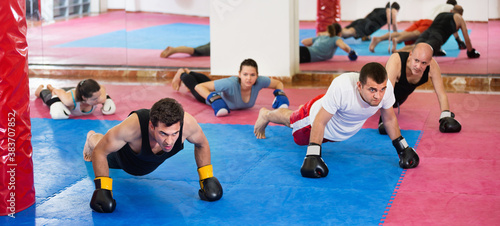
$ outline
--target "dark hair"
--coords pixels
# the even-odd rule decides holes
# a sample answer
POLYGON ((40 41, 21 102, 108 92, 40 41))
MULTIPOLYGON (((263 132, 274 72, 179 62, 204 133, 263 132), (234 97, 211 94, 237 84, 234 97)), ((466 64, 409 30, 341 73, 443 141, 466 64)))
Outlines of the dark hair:
POLYGON ((446 4, 450 4, 454 6, 457 5, 457 1, 455 0, 447 0, 446 4))
POLYGON ((332 24, 327 26, 328 32, 330 37, 338 36, 342 29, 340 25, 340 24, 335 22, 335 23, 332 24))
POLYGON ((393 2, 391 6, 390 2, 389 2, 387 3, 385 8, 393 8, 397 10, 398 11, 400 10, 400 6, 397 2, 393 2))
POLYGON ((76 101, 83 101, 83 97, 88 98, 92 97, 92 95, 100 90, 100 86, 95 80, 91 79, 86 79, 79 82, 75 89, 75 97, 76 101))
POLYGON ((362 85, 365 85, 367 82, 367 78, 370 78, 374 80, 377 84, 381 84, 386 81, 388 77, 387 74, 385 67, 379 63, 375 62, 370 62, 372 63, 368 63, 363 66, 360 72, 359 80, 362 85))
POLYGON ((164 123, 167 127, 171 126, 179 121, 183 125, 184 113, 183 106, 174 99, 170 98, 163 98, 155 103, 152 107, 150 111, 150 120, 155 128, 157 127, 159 122, 164 123))
POLYGON ((256 61, 250 58, 246 59, 240 64, 240 70, 238 71, 241 71, 243 66, 250 66, 255 68, 258 75, 258 67, 256 61))

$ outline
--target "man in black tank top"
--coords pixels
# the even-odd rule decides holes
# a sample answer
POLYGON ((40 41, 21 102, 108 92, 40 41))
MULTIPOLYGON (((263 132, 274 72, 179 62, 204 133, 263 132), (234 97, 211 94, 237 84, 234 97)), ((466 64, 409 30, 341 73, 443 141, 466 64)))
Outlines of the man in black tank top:
MULTIPOLYGON (((399 107, 417 87, 427 82, 430 77, 435 91, 437 95, 440 106, 441 114, 439 120, 441 132, 458 132, 462 129, 460 123, 454 119, 454 115, 450 110, 447 96, 444 87, 439 66, 436 61, 432 57, 433 51, 431 45, 424 43, 417 43, 411 52, 401 52, 392 54, 386 64, 386 68, 390 82, 394 85, 394 92, 396 100, 394 107, 399 107)), ((379 131, 382 135, 386 132, 382 122, 379 122, 379 131)))
POLYGON ((90 203, 91 208, 95 211, 108 213, 114 211, 116 203, 112 196, 112 180, 109 176, 109 168, 122 169, 128 173, 137 176, 145 175, 153 171, 168 158, 182 150, 184 139, 194 144, 195 158, 198 169, 201 188, 198 193, 202 200, 215 201, 222 197, 222 188, 217 178, 213 176, 213 169, 211 164, 210 149, 207 138, 193 116, 183 110, 182 106, 175 100, 170 98, 164 98, 154 104, 151 110, 143 109, 131 112, 128 118, 111 129, 104 135, 89 130, 83 152, 84 160, 92 162, 95 175, 95 190, 90 203))
MULTIPOLYGON (((441 46, 448 40, 451 35, 458 31, 458 29, 462 30, 467 51, 467 56, 470 58, 478 58, 481 54, 473 48, 471 42, 468 32, 466 24, 462 16, 463 12, 463 8, 459 5, 455 5, 451 13, 442 13, 438 14, 431 25, 427 30, 422 33, 416 41, 416 43, 426 43, 433 47, 433 56, 443 56, 447 54, 442 50, 441 51, 441 46)), ((397 51, 401 52, 413 50, 414 45, 410 45, 402 48, 397 51)))

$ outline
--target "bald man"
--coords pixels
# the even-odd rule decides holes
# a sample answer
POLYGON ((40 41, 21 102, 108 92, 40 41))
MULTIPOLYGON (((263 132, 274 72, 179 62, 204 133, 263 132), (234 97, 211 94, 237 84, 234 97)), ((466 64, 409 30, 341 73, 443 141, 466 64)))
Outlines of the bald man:
MULTIPOLYGON (((459 5, 455 5, 451 13, 440 13, 434 20, 430 27, 422 33, 416 41, 417 44, 422 42, 427 43, 433 47, 433 56, 443 56, 447 54, 441 50, 441 46, 447 41, 452 34, 457 32, 459 28, 462 32, 467 50, 467 56, 470 58, 480 58, 480 53, 473 48, 468 33, 466 23, 462 17, 463 13, 463 8, 459 5)), ((408 51, 412 49, 414 45, 408 45, 397 51, 408 51)))
MULTIPOLYGON (((388 74, 388 78, 394 86, 394 92, 396 101, 393 107, 398 107, 403 104, 410 94, 419 86, 427 82, 430 77, 431 80, 440 105, 441 113, 439 121, 440 125, 439 130, 444 133, 457 132, 461 131, 461 126, 459 122, 454 119, 454 115, 450 110, 448 99, 444 87, 439 66, 435 59, 432 57, 434 50, 428 43, 419 43, 414 46, 411 52, 400 52, 392 54, 386 64, 386 69, 388 74)), ((379 132, 382 134, 386 134, 384 125, 382 121, 379 121, 379 132)))

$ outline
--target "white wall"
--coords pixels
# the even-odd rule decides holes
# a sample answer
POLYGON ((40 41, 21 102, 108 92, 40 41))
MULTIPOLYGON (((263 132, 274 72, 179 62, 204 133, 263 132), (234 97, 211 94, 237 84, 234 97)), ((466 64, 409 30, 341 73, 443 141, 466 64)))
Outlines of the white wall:
MULTIPOLYGON (((446 0, 399 0, 398 3, 400 4, 401 8, 398 14, 398 21, 413 21, 418 20, 426 16, 433 7, 440 4, 446 3, 446 0)), ((374 8, 386 7, 387 0, 354 0, 350 1, 341 1, 341 19, 349 21, 364 17, 374 8)), ((458 4, 464 8, 464 14, 463 16, 466 21, 488 21, 488 9, 489 2, 494 0, 457 0, 458 4)))
POLYGON ((93 13, 100 13, 107 12, 108 8, 108 0, 91 0, 90 3, 90 12, 93 13))
MULTIPOLYGON (((107 0, 109 9, 123 9, 125 1, 127 6, 127 11, 140 11, 202 16, 207 18, 210 14, 209 0, 107 0)), ((457 0, 458 4, 464 6, 464 18, 468 21, 487 21, 488 18, 493 19, 500 18, 499 0, 457 0)), ((388 0, 341 0, 341 20, 350 21, 363 17, 377 7, 384 7, 388 0)), ((428 14, 428 10, 435 6, 446 2, 446 0, 401 0, 397 1, 401 6, 401 9, 398 20, 401 21, 413 21, 418 20, 428 14)), ((298 0, 299 8, 299 20, 312 21, 316 21, 316 10, 317 0, 298 0)), ((229 0, 232 2, 240 2, 243 0, 229 0)))
POLYGON ((108 7, 106 8, 111 9, 123 9, 125 8, 125 4, 124 0, 107 0, 108 7))
MULTIPOLYGON (((464 19, 468 21, 486 21, 490 18, 500 18, 499 0, 457 0, 458 4, 464 8, 464 19)), ((382 8, 387 4, 388 0, 341 0, 341 20, 346 21, 352 21, 364 17, 375 8, 382 8)), ((428 15, 430 9, 439 4, 446 3, 446 0, 399 0, 398 2, 401 7, 400 12, 398 15, 398 21, 413 21, 421 19, 427 15, 428 15)), ((307 6, 304 10, 301 9, 299 18, 302 20, 316 21, 316 8, 317 0, 299 0, 300 7, 307 6), (309 9, 309 5, 315 6, 309 9)))
POLYGON ((295 18, 298 12, 298 0, 292 0, 286 1, 280 0, 211 0, 210 23, 211 57, 211 74, 220 75, 237 75, 240 64, 245 58, 251 58, 255 60, 259 67, 259 74, 266 76, 279 76, 290 77, 298 72, 298 49, 299 43, 298 36, 298 18, 295 18))
POLYGON ((489 0, 489 9, 488 14, 490 19, 496 19, 500 18, 500 0, 489 0))

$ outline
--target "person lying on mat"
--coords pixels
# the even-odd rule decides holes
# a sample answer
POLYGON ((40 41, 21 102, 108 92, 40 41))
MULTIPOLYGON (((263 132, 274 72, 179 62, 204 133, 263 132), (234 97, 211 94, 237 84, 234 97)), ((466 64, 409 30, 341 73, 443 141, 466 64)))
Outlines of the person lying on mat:
POLYGON ((399 166, 406 169, 417 167, 419 163, 419 157, 413 148, 409 146, 401 134, 396 116, 391 107, 395 101, 392 83, 388 78, 386 70, 381 64, 373 62, 364 65, 359 73, 344 73, 334 79, 325 94, 320 95, 307 102, 295 111, 284 109, 269 110, 265 108, 261 109, 254 126, 254 133, 257 139, 265 139, 265 129, 269 122, 285 125, 291 128, 295 143, 299 145, 308 145, 307 153, 300 170, 303 177, 318 178, 327 176, 329 171, 322 158, 321 144, 325 142, 337 142, 345 140, 356 134, 362 127, 365 121, 380 109, 383 121, 386 125, 387 131, 399 157, 399 166))
POLYGON ((356 39, 362 38, 363 41, 367 41, 371 39, 368 37, 387 23, 390 30, 392 25, 392 31, 397 31, 397 15, 399 11, 400 7, 397 2, 393 2, 391 6, 389 1, 385 7, 386 8, 376 8, 365 17, 366 18, 355 20, 344 29, 343 28, 342 37, 345 38, 353 37, 356 39))
POLYGON ((96 133, 92 130, 87 133, 87 137, 83 152, 84 161, 92 161, 95 177, 94 182, 96 187, 90 202, 90 207, 97 212, 109 213, 114 211, 116 204, 112 194, 112 180, 109 176, 109 168, 122 169, 131 175, 140 176, 149 174, 167 159, 176 154, 183 149, 185 139, 193 144, 200 182, 200 189, 198 193, 201 199, 207 201, 215 201, 221 199, 223 192, 222 187, 217 178, 213 176, 209 143, 201 128, 194 117, 183 110, 182 106, 175 100, 169 98, 165 98, 156 102, 151 109, 142 109, 131 112, 128 118, 112 128, 105 134, 96 133))
MULTIPOLYGON (((415 43, 420 43, 422 42, 427 43, 432 46, 434 52, 433 55, 436 56, 445 56, 446 54, 442 49, 441 51, 441 46, 447 41, 452 34, 457 32, 459 28, 461 30, 463 35, 467 51, 467 56, 470 58, 480 58, 480 53, 473 48, 471 42, 468 32, 466 24, 462 16, 463 12, 463 8, 459 5, 455 5, 452 12, 445 13, 441 13, 435 18, 430 27, 419 36, 415 43)), ((413 45, 409 45, 402 48, 397 51, 410 51, 413 47, 413 45)))
MULTIPOLYGON (((395 52, 398 43, 405 42, 405 45, 410 45, 414 44, 416 39, 426 30, 427 30, 432 23, 434 18, 440 13, 444 12, 448 12, 452 11, 454 6, 457 4, 456 0, 447 0, 446 4, 442 4, 435 6, 433 10, 431 10, 431 14, 424 19, 419 20, 415 22, 409 27, 403 31, 399 32, 387 33, 382 36, 377 37, 373 37, 369 46, 369 51, 374 52, 377 45, 382 41, 387 40, 390 38, 392 42, 392 47, 391 52, 395 52)), ((466 49, 466 45, 460 38, 457 32, 453 33, 453 34, 457 42, 459 49, 466 49)))
POLYGON ((101 112, 105 115, 110 115, 115 113, 116 109, 115 103, 106 92, 105 86, 98 84, 94 79, 86 79, 79 82, 76 87, 72 87, 54 88, 52 85, 48 84, 46 89, 44 89, 44 85, 40 85, 35 92, 35 96, 41 98, 45 104, 49 107, 51 116, 54 119, 68 119, 70 115, 77 116, 92 114, 97 106, 97 105, 102 104, 101 112))
POLYGON ((331 59, 334 55, 338 47, 340 48, 349 54, 348 57, 351 61, 355 61, 357 58, 357 53, 350 47, 341 39, 342 29, 339 23, 333 23, 327 27, 327 32, 319 33, 317 37, 312 38, 308 38, 301 41, 304 46, 300 46, 299 51, 300 59, 300 63, 312 62, 325 61, 331 59))
MULTIPOLYGON (((419 86, 426 83, 430 77, 440 106, 441 112, 439 120, 440 125, 439 130, 444 133, 459 132, 461 129, 461 125, 454 117, 456 116, 450 110, 447 96, 444 87, 439 66, 435 59, 432 57, 433 51, 432 47, 426 43, 417 43, 411 52, 399 52, 391 55, 386 64, 386 68, 389 79, 394 86, 395 102, 393 108, 399 108, 413 91, 419 86)), ((387 134, 384 125, 380 117, 378 129, 381 134, 387 134)))
POLYGON ((183 46, 179 46, 175 47, 169 46, 161 52, 160 57, 163 58, 167 58, 171 55, 177 53, 183 53, 188 54, 192 56, 210 56, 210 41, 209 43, 193 48, 194 47, 183 46))
POLYGON ((262 76, 258 76, 258 67, 256 62, 252 59, 245 59, 240 65, 240 69, 237 77, 231 77, 212 81, 204 74, 193 72, 186 68, 182 68, 178 70, 172 81, 172 86, 174 90, 178 90, 182 82, 190 91, 198 101, 212 106, 215 116, 224 116, 229 114, 230 110, 250 108, 254 106, 260 89, 267 88, 274 89, 273 93, 275 98, 272 104, 272 108, 288 108, 289 101, 283 90, 284 86, 281 81, 267 77, 262 76))

